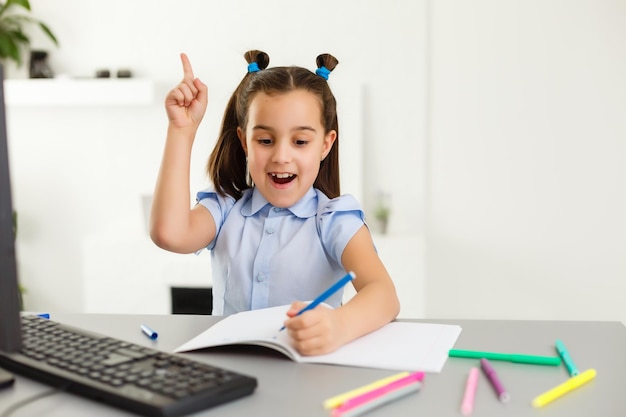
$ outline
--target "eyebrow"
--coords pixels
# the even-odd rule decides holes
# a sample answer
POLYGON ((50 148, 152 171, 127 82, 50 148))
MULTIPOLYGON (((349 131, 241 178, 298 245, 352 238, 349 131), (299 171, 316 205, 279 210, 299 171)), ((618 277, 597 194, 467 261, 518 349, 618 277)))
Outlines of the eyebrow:
MULTIPOLYGON (((316 129, 310 126, 298 126, 290 130, 293 132, 294 131, 310 131, 314 133, 317 133, 316 129)), ((256 125, 252 127, 252 130, 264 130, 272 132, 275 130, 269 126, 263 125, 256 125)))

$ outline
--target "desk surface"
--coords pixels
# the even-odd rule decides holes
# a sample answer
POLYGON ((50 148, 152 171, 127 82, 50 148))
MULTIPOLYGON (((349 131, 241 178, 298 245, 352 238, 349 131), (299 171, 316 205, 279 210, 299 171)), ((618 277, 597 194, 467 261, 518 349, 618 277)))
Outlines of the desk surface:
MULTIPOLYGON (((622 385, 626 371, 626 328, 619 322, 456 320, 414 320, 428 322, 457 324, 464 328, 454 348, 545 355, 555 355, 554 343, 557 338, 563 340, 580 371, 595 367, 598 374, 595 380, 540 409, 534 409, 530 403, 534 397, 566 380, 569 375, 564 367, 526 365, 503 362, 493 363, 503 383, 511 395, 511 401, 503 405, 497 400, 491 387, 482 374, 479 379, 473 416, 618 417, 626 416, 626 399, 622 385)), ((277 353, 253 348, 190 353, 185 356, 255 376, 260 384, 253 395, 198 413, 204 416, 330 416, 321 406, 325 399, 394 373, 381 370, 295 363, 277 353)), ((210 316, 53 314, 51 319, 170 352, 220 319, 210 316), (159 340, 153 343, 139 331, 140 323, 147 324, 159 332, 159 340)), ((449 358, 441 374, 427 374, 421 392, 370 412, 367 416, 461 416, 459 410, 468 370, 478 362, 472 359, 449 358)), ((15 416, 105 416, 130 414, 66 393, 62 393, 36 401, 19 410, 15 416)), ((0 391, 0 413, 15 402, 47 390, 48 386, 17 376, 14 386, 0 391)))

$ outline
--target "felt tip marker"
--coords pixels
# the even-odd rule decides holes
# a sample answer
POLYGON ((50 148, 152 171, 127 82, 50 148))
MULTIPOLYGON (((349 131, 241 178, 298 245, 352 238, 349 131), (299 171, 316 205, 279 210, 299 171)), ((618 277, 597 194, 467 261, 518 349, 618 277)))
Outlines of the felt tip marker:
MULTIPOLYGON (((305 307, 299 311, 296 315, 297 317, 303 313, 316 307, 327 299, 340 289, 344 287, 347 283, 353 280, 356 276, 354 272, 350 271, 345 276, 335 283, 305 307)), ((283 331, 286 326, 282 326, 279 331, 283 331)))
POLYGON ((158 336, 158 333, 151 329, 151 328, 144 324, 143 323, 140 327, 142 332, 149 338, 152 340, 157 340, 158 336))
POLYGON ((479 360, 481 367, 494 389, 498 397, 501 402, 505 402, 509 401, 510 397, 501 383, 497 374, 487 359, 483 358, 479 360))
POLYGON ((357 404, 344 404, 332 410, 330 415, 333 417, 356 417, 367 413, 372 410, 381 406, 397 400, 420 390, 422 382, 414 381, 398 387, 368 400, 357 404))
POLYGON ((560 340, 556 340, 555 347, 560 357, 561 357, 570 376, 575 376, 579 374, 579 372, 563 342, 560 340))
POLYGON ((538 396, 532 400, 533 407, 539 408, 557 399, 573 390, 594 379, 596 375, 596 369, 589 369, 573 377, 569 378, 568 380, 538 396))
POLYGON ((404 371, 375 381, 368 384, 332 397, 324 401, 323 407, 328 410, 335 408, 352 398, 381 387, 409 375, 409 372, 404 371))
POLYGON ((451 349, 449 352, 449 357, 472 358, 478 359, 485 358, 491 360, 509 361, 516 363, 557 366, 561 364, 561 358, 558 356, 543 356, 508 353, 503 353, 479 351, 467 350, 451 349))
POLYGON ((475 395, 477 387, 479 372, 478 368, 474 367, 471 368, 467 379, 466 386, 461 406, 461 411, 462 415, 467 416, 471 415, 474 405, 475 395))

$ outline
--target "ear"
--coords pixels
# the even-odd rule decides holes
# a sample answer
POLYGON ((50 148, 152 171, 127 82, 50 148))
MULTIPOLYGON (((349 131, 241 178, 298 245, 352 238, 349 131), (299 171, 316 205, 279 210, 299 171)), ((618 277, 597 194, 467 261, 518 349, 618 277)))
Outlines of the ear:
POLYGON ((328 154, 329 154, 336 140, 337 136, 337 134, 335 130, 331 130, 325 135, 323 143, 321 158, 321 160, 324 160, 328 154))
POLYGON ((246 140, 245 133, 240 127, 237 127, 237 135, 240 141, 242 147, 247 157, 247 144, 246 140))

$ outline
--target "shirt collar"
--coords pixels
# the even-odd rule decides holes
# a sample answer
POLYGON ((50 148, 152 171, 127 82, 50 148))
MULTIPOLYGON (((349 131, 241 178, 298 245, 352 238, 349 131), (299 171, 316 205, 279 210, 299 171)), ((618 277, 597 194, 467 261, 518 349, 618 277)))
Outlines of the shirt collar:
MULTIPOLYGON (((301 218, 308 218, 316 215, 317 211, 317 194, 312 186, 303 197, 291 207, 287 208, 294 215, 301 218)), ((253 187, 252 192, 242 198, 248 198, 248 201, 245 202, 240 213, 244 216, 252 216, 254 215, 268 205, 270 204, 257 189, 253 187)))

